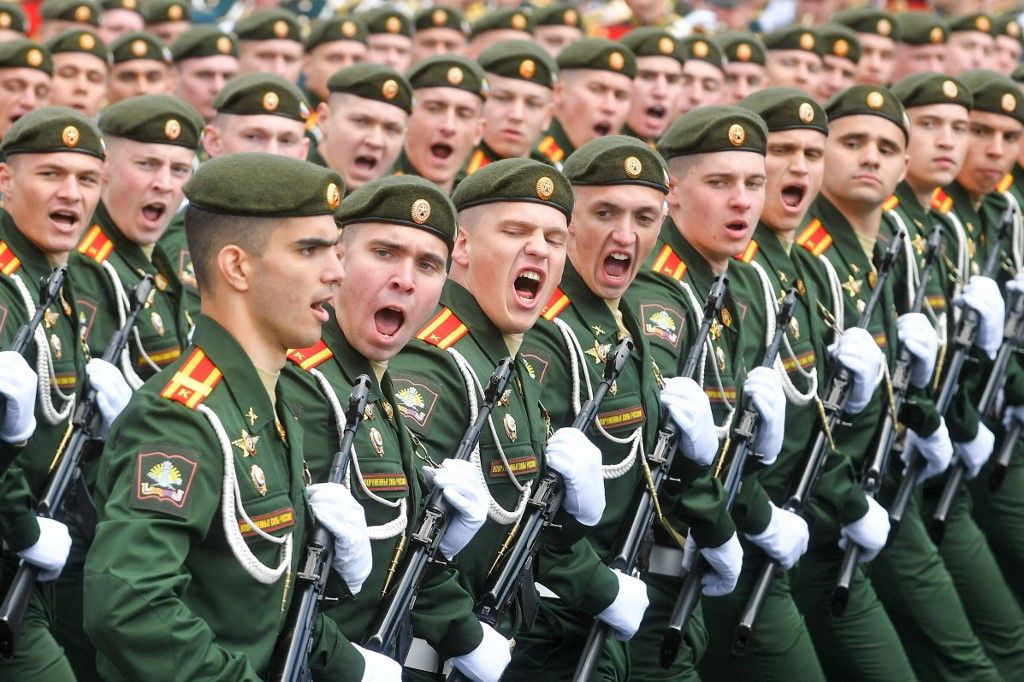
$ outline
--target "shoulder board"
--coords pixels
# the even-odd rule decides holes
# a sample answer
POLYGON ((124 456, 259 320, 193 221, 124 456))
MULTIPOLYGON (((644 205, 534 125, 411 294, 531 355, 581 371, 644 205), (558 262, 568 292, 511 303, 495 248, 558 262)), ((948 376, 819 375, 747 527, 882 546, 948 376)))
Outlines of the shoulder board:
POLYGON ((114 244, 103 232, 99 224, 94 224, 86 233, 77 247, 77 251, 101 264, 105 262, 113 250, 114 244))
POLYGON ((564 293, 560 288, 556 287, 551 297, 542 310, 541 314, 545 319, 550 321, 557 317, 571 302, 569 298, 564 293))
POLYGON ((222 373, 206 355, 202 349, 196 348, 191 353, 167 385, 161 392, 162 397, 178 402, 193 410, 207 398, 223 377, 222 373))
POLYGON ((827 232, 820 220, 816 218, 796 237, 796 242, 816 256, 821 255, 830 248, 833 242, 831 237, 827 232))
POLYGON ((749 264, 754 258, 759 248, 758 244, 752 239, 745 250, 733 257, 736 259, 749 264))
POLYGON ((898 206, 900 202, 898 198, 894 195, 892 195, 884 202, 882 207, 884 211, 888 211, 892 210, 898 206))
POLYGON ((485 153, 481 149, 477 149, 466 166, 466 173, 467 175, 471 174, 490 163, 490 161, 485 153))
POLYGON ((318 121, 319 123, 318 115, 315 109, 310 112, 304 126, 305 131, 311 131, 318 127, 318 121))
POLYGON ((307 372, 334 356, 332 352, 321 339, 318 343, 310 347, 302 349, 291 349, 286 358, 307 372))
POLYGON ((468 329, 450 309, 445 307, 416 335, 416 338, 443 350, 449 348, 462 338, 468 333, 468 329))
POLYGON ((953 200, 940 188, 936 188, 932 196, 931 208, 944 214, 949 212, 953 205, 953 200))
POLYGON ((538 150, 552 161, 557 163, 562 161, 565 155, 564 150, 558 145, 553 136, 547 134, 537 146, 538 150))
POLYGON ((16 272, 21 267, 21 262, 5 242, 0 241, 0 273, 10 276, 16 272))
POLYGON ((681 281, 685 274, 687 267, 680 257, 673 250, 670 245, 666 244, 659 252, 652 265, 652 270, 670 277, 677 281, 681 281))
POLYGON ((1008 191, 1012 185, 1014 179, 1012 174, 1008 173, 1001 179, 997 186, 997 190, 1004 193, 1008 191))

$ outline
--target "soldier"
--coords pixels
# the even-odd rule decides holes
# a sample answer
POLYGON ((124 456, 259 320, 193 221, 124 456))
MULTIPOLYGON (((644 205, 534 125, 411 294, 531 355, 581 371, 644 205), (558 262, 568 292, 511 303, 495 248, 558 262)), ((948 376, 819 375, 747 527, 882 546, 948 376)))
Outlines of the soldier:
POLYGON ((102 0, 102 12, 99 19, 99 25, 96 31, 104 43, 109 44, 125 33, 144 31, 144 21, 140 12, 137 0, 102 0))
POLYGON ((170 48, 174 63, 175 79, 175 96, 196 109, 208 124, 217 113, 212 104, 218 94, 239 71, 238 44, 233 35, 213 26, 201 25, 190 29, 176 39, 170 48))
POLYGON ((533 40, 535 24, 532 14, 524 11, 517 7, 507 7, 493 10, 486 13, 471 23, 469 35, 469 42, 466 53, 468 57, 475 59, 491 46, 510 40, 533 40))
MULTIPOLYGON (((417 530, 427 490, 417 464, 416 444, 398 414, 400 407, 386 366, 434 312, 446 277, 446 264, 456 227, 454 209, 444 192, 418 177, 387 177, 368 183, 347 198, 338 218, 342 229, 340 255, 345 274, 317 345, 291 353, 283 381, 303 411, 306 463, 315 482, 327 477, 331 453, 337 452, 344 415, 336 410, 360 373, 374 378, 370 398, 352 453, 359 462, 347 473, 354 496, 364 509, 370 526, 374 568, 358 595, 344 598, 326 613, 353 642, 366 637, 410 534, 417 530)), ((427 579, 417 593, 412 619, 413 632, 457 668, 477 679, 497 679, 508 660, 508 644, 494 629, 480 625, 472 611, 473 600, 459 583, 455 570, 448 568, 427 579)), ((446 460, 426 478, 443 487, 455 514, 439 547, 448 560, 457 554, 487 517, 487 491, 471 463, 446 460)))
POLYGON ((555 2, 542 8, 538 8, 533 11, 533 17, 535 24, 534 35, 537 43, 542 46, 554 59, 566 47, 574 42, 583 38, 585 33, 578 10, 573 6, 563 2, 555 2))
POLYGON ((766 66, 766 77, 767 85, 778 87, 792 87, 812 94, 817 91, 822 66, 823 46, 815 32, 811 29, 794 26, 773 31, 762 36, 767 49, 766 66))
POLYGON ((51 38, 46 45, 53 59, 53 72, 49 105, 64 106, 75 109, 87 117, 95 117, 102 106, 107 89, 110 56, 107 48, 95 32, 75 29, 51 38))
POLYGON ((469 24, 460 10, 439 6, 421 9, 415 16, 413 20, 412 52, 410 64, 415 65, 427 57, 454 54, 461 55, 465 53, 468 42, 469 24))
POLYGON ((604 21, 592 21, 590 35, 614 40, 618 40, 624 35, 638 26, 652 26, 664 28, 679 38, 690 33, 689 26, 677 12, 672 4, 658 0, 625 0, 626 9, 616 6, 616 16, 604 21))
POLYGON ((957 78, 969 70, 992 68, 995 50, 991 19, 985 14, 975 13, 952 18, 949 22, 946 63, 944 72, 957 78))
POLYGON ((622 133, 640 139, 653 148, 657 140, 677 117, 683 89, 685 54, 682 42, 663 29, 652 27, 640 27, 625 35, 621 41, 636 55, 637 71, 632 83, 629 113, 622 133))
POLYGON ((145 31, 153 34, 162 39, 167 46, 171 46, 178 38, 192 27, 191 5, 185 0, 147 0, 142 5, 142 13, 145 24, 145 31))
POLYGON ((240 73, 265 72, 278 75, 290 82, 297 83, 303 67, 303 37, 301 29, 294 14, 286 10, 278 8, 267 8, 258 10, 240 19, 234 26, 234 32, 238 39, 239 61, 240 73))
POLYGON ((624 125, 630 109, 631 82, 637 72, 634 54, 623 45, 602 38, 587 38, 573 44, 561 52, 557 61, 561 74, 561 87, 554 90, 554 120, 544 137, 537 146, 537 150, 558 168, 567 155, 589 140, 609 134, 618 134, 624 125))
POLYGON ((101 8, 94 0, 47 0, 40 5, 40 14, 42 21, 36 34, 37 39, 44 41, 69 29, 83 29, 94 30, 98 27, 101 8))
POLYGON ((5 1, 0 3, 0 40, 5 41, 25 37, 27 32, 27 18, 24 11, 18 3, 5 1))
POLYGON ((356 15, 364 21, 367 27, 368 52, 364 61, 389 67, 402 74, 408 70, 412 60, 412 25, 408 16, 393 6, 385 5, 356 15))
MULTIPOLYGON (((341 15, 313 22, 305 42, 305 55, 302 73, 306 97, 314 109, 329 98, 328 80, 334 73, 366 59, 368 50, 367 43, 367 30, 364 22, 356 17, 341 15)), ((315 132, 316 117, 314 113, 311 120, 315 132)))
POLYGON ((684 55, 681 85, 682 92, 679 101, 679 113, 685 113, 699 107, 718 104, 722 100, 725 77, 724 66, 724 54, 717 44, 702 37, 697 36, 683 39, 681 49, 684 55))
POLYGON ((23 116, 46 105, 50 96, 53 67, 52 58, 44 46, 29 39, 18 38, 0 43, 0 140, 4 137, 13 124, 23 116))
POLYGON ((481 138, 484 126, 481 109, 488 96, 488 86, 482 70, 477 63, 457 55, 429 57, 413 67, 409 74, 409 81, 414 90, 414 105, 408 119, 408 127, 403 150, 393 169, 395 173, 419 175, 433 182, 446 192, 450 192, 463 176, 461 170, 481 138))
POLYGON ((171 94, 174 86, 171 54, 169 50, 158 37, 147 33, 131 33, 120 36, 110 47, 112 65, 107 90, 107 100, 110 105, 138 95, 153 94, 171 94))
POLYGON ((944 20, 936 15, 919 11, 895 13, 894 18, 896 26, 895 32, 897 37, 895 66, 892 76, 894 82, 914 73, 923 72, 945 72, 946 44, 948 37, 948 26, 944 20))
POLYGON ((858 63, 862 56, 860 40, 852 30, 840 24, 828 23, 817 28, 817 32, 823 44, 822 67, 816 90, 812 93, 819 103, 825 103, 834 95, 846 90, 854 84, 858 71, 858 63))
POLYGON ((1020 62, 1024 46, 1022 42, 1022 28, 1014 13, 1004 13, 993 20, 994 46, 994 56, 992 65, 993 69, 1008 76, 1020 62))
POLYGON ((857 63, 856 83, 874 85, 888 85, 891 81, 895 63, 895 28, 893 15, 885 11, 873 8, 857 8, 841 12, 835 16, 834 21, 855 31, 860 44, 861 56, 857 63))
MULTIPOLYGON (((75 680, 70 664, 50 631, 55 621, 55 612, 75 605, 57 604, 52 583, 61 573, 71 545, 67 527, 55 519, 36 516, 35 509, 48 480, 51 464, 63 446, 76 400, 82 397, 85 380, 101 394, 97 402, 107 428, 131 394, 115 368, 99 359, 89 360, 81 337, 73 287, 67 282, 60 296, 49 305, 42 324, 33 333, 32 367, 18 353, 2 352, 3 393, 8 405, 0 430, 0 451, 8 467, 0 476, 4 554, 2 582, 6 593, 19 557, 41 569, 39 581, 31 595, 14 658, 0 662, 0 676, 10 680, 75 680)), ((0 151, 6 160, 0 166, 0 183, 5 211, 0 222, 0 258, 4 264, 0 281, 0 347, 9 348, 21 325, 25 324, 39 303, 37 282, 49 275, 57 263, 66 263, 100 198, 104 153, 99 130, 78 113, 62 107, 45 107, 23 116, 4 138, 0 151)))
POLYGON ((722 100, 722 104, 735 104, 749 95, 765 87, 766 75, 766 49, 762 40, 754 34, 745 32, 727 32, 718 34, 713 38, 725 55, 725 84, 722 100))

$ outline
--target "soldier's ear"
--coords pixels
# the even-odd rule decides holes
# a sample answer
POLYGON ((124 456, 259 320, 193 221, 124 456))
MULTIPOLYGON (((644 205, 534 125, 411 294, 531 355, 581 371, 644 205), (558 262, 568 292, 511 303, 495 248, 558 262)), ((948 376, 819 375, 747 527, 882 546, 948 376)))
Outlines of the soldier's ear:
POLYGON ((462 268, 467 268, 469 263, 469 247, 468 243, 469 233, 465 226, 460 224, 457 229, 457 232, 451 254, 451 261, 462 268))
POLYGON ((249 254, 239 246, 234 244, 227 244, 218 252, 216 260, 218 278, 224 281, 229 288, 239 293, 248 291, 251 287, 251 272, 252 262, 249 254))
POLYGON ((5 162, 0 162, 0 196, 5 197, 10 196, 10 188, 13 178, 13 170, 9 164, 5 162))
POLYGON ((328 135, 328 124, 327 126, 331 111, 327 101, 323 101, 317 107, 317 115, 318 117, 317 124, 324 139, 326 139, 328 135))
POLYGON ((222 137, 220 129, 216 126, 212 124, 207 124, 204 129, 203 140, 203 146, 211 158, 219 156, 224 153, 222 142, 222 137))

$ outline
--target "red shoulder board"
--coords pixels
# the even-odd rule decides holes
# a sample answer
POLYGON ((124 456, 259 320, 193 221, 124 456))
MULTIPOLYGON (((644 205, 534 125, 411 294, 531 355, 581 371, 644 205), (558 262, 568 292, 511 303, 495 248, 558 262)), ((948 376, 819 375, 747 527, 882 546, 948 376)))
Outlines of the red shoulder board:
POLYGON ((551 297, 542 310, 541 315, 546 319, 550 321, 557 317, 570 303, 570 299, 557 286, 551 297))
POLYGON ((91 258, 101 264, 105 262, 113 250, 113 243, 103 232, 99 224, 94 224, 86 233, 80 242, 77 248, 78 252, 91 258))
POLYGON ((319 118, 316 110, 311 110, 309 115, 305 122, 304 129, 307 131, 311 131, 318 127, 319 118))
POLYGON ((997 190, 1000 192, 1007 192, 1012 185, 1014 180, 1013 175, 1008 173, 1001 179, 997 186, 997 190))
POLYGON ((466 174, 468 175, 473 173, 483 167, 487 166, 490 162, 486 154, 481 149, 477 149, 471 158, 466 168, 466 174))
POLYGON ((825 229, 820 220, 815 218, 811 222, 796 239, 797 244, 802 246, 816 256, 820 255, 826 251, 832 244, 832 239, 825 229))
POLYGON ((931 208, 944 214, 949 212, 952 208, 953 204, 953 200, 940 188, 936 188, 932 196, 931 208))
POLYGON ((0 272, 8 276, 13 274, 20 268, 21 262, 4 241, 0 241, 0 272))
POLYGON ((898 198, 894 195, 892 195, 884 202, 882 207, 884 211, 888 211, 892 210, 898 206, 900 202, 898 198))
POLYGON ((671 277, 677 281, 681 281, 688 267, 667 243, 659 252, 652 266, 652 270, 671 277))
POLYGON ((749 264, 754 258, 759 248, 758 244, 752 239, 745 250, 733 257, 736 259, 749 264))
POLYGON ((446 349, 453 345, 468 333, 468 329, 450 309, 444 307, 415 337, 441 349, 446 349))
POLYGON ((538 150, 553 162, 557 163, 561 162, 565 155, 565 153, 557 143, 552 135, 547 135, 542 139, 537 148, 538 150))
POLYGON ((288 353, 287 358, 302 369, 307 371, 318 366, 333 356, 332 352, 321 339, 318 343, 310 347, 302 349, 293 349, 288 353))
POLYGON ((223 377, 222 373, 206 355, 202 349, 195 348, 161 393, 162 397, 178 402, 190 408, 194 409, 207 398, 223 377))

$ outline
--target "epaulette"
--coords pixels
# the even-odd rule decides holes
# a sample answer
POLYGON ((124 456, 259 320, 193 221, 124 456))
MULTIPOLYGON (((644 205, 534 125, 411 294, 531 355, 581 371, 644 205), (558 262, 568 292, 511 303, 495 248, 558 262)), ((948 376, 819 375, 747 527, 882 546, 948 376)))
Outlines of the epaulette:
POLYGON ((808 250, 814 255, 819 256, 829 249, 833 243, 832 239, 819 219, 814 218, 796 239, 796 243, 808 250))
POLYGON ((101 264, 105 262, 115 246, 108 236, 104 234, 99 224, 94 224, 86 233, 77 247, 77 251, 101 264))
POLYGON ((287 356, 288 359, 305 371, 315 368, 333 356, 332 352, 321 339, 317 344, 303 349, 294 349, 290 350, 287 356))
POLYGON ((554 163, 559 163, 565 158, 565 153, 551 135, 547 135, 542 140, 537 147, 540 152, 554 163))
POLYGON ((485 153, 481 149, 477 149, 470 159, 465 171, 467 175, 471 174, 483 167, 487 166, 490 162, 490 160, 485 153))
POLYGON ((21 262, 4 241, 0 241, 0 273, 9 276, 15 273, 21 267, 21 262))
POLYGON ((998 184, 996 189, 1000 192, 1004 193, 1008 191, 1012 185, 1014 178, 1012 173, 1008 173, 1002 178, 998 184))
POLYGON ((652 270, 670 277, 678 281, 682 280, 688 267, 667 243, 659 252, 652 265, 652 270))
POLYGON ((900 201, 896 195, 892 195, 883 203, 882 207, 884 211, 888 211, 892 210, 898 206, 900 201))
POLYGON ((752 238, 746 249, 742 252, 734 256, 734 258, 748 264, 753 260, 760 246, 752 238))
POLYGON ((949 213, 953 206, 953 200, 946 194, 942 188, 936 188, 932 194, 931 208, 943 214, 949 213))
POLYGON ((541 316, 550 321, 554 319, 569 305, 571 301, 560 288, 556 287, 552 295, 542 310, 541 316))
POLYGON ((444 350, 453 345, 468 333, 468 329, 450 309, 445 307, 417 334, 416 338, 444 350))
POLYGON ((222 373, 206 355, 202 349, 195 348, 181 367, 161 392, 162 397, 178 402, 193 410, 207 398, 223 377, 222 373))

